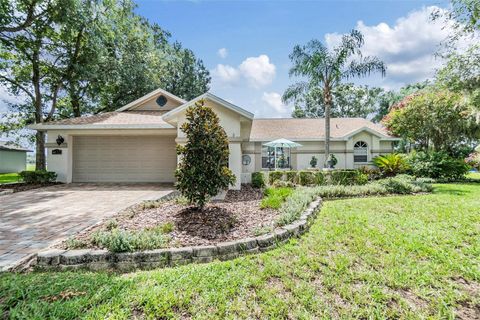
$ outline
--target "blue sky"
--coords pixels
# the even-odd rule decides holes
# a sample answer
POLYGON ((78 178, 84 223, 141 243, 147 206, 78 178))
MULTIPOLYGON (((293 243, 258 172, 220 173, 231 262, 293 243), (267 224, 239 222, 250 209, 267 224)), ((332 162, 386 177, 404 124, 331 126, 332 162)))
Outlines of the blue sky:
POLYGON ((439 44, 448 33, 448 28, 443 28, 442 23, 434 23, 429 19, 431 12, 437 8, 448 8, 448 1, 249 1, 171 1, 137 0, 138 5, 137 12, 172 33, 173 38, 194 51, 212 73, 211 91, 219 96, 253 112, 259 117, 269 117, 290 116, 290 106, 282 105, 280 97, 286 87, 294 81, 287 76, 290 63, 288 56, 295 44, 304 44, 314 37, 332 45, 343 34, 354 28, 360 29, 365 36, 364 54, 377 55, 387 63, 387 76, 383 79, 377 76, 357 81, 357 83, 373 85, 394 89, 411 82, 420 81, 430 77, 442 61, 434 56, 439 44))

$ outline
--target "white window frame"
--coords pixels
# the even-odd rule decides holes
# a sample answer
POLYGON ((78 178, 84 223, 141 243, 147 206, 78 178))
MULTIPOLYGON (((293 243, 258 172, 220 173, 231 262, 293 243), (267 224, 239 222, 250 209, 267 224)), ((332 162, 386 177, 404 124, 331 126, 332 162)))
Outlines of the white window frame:
POLYGON ((353 155, 354 159, 353 158, 354 164, 364 163, 368 163, 369 161, 368 143, 364 142, 366 141, 359 140, 354 143, 353 151, 353 155), (355 158, 357 156, 364 156, 366 157, 366 161, 356 161, 355 158))

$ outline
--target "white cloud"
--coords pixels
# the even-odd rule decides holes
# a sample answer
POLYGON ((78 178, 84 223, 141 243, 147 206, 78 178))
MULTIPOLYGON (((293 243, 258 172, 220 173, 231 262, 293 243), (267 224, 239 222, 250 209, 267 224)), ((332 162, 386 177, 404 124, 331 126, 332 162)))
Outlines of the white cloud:
POLYGON ((281 96, 279 93, 275 92, 264 92, 262 96, 262 101, 266 102, 268 105, 274 109, 276 113, 275 115, 278 116, 290 115, 291 111, 292 111, 291 108, 286 105, 282 102, 281 96))
POLYGON ((272 82, 276 72, 276 68, 274 64, 270 63, 270 60, 268 56, 263 54, 257 57, 250 57, 244 60, 239 67, 239 69, 252 86, 257 87, 264 86, 272 82))
POLYGON ((255 88, 259 88, 269 84, 273 81, 276 73, 276 66, 272 63, 267 55, 263 54, 257 57, 248 57, 237 67, 233 67, 229 65, 219 64, 211 71, 214 79, 214 81, 229 85, 236 83, 241 79, 246 80, 249 85, 255 88))
POLYGON ((217 52, 218 56, 223 59, 227 57, 228 55, 228 50, 225 48, 220 48, 217 52))
MULTIPOLYGON (((387 67, 386 81, 396 86, 427 79, 432 77, 436 69, 442 65, 443 60, 435 56, 441 42, 445 40, 452 30, 452 26, 440 20, 436 21, 431 21, 431 14, 436 10, 445 11, 435 6, 430 6, 411 12, 406 17, 398 18, 393 26, 383 22, 376 25, 368 26, 362 20, 357 23, 356 27, 364 36, 365 44, 362 48, 362 55, 368 55, 377 56, 386 63, 387 67)), ((342 35, 335 33, 325 35, 326 44, 331 48, 339 43, 342 35)), ((459 43, 460 47, 466 47, 468 43, 459 43)))
POLYGON ((228 84, 232 84, 236 82, 239 78, 240 77, 240 73, 237 69, 233 67, 228 65, 218 64, 215 69, 212 70, 212 74, 214 78, 222 83, 228 84))

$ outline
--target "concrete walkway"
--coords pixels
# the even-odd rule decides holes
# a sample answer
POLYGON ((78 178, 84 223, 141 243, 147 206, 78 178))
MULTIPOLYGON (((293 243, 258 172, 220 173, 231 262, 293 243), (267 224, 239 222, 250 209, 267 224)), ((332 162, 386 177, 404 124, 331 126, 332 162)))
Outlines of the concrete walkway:
POLYGON ((146 200, 154 200, 170 193, 174 188, 170 185, 146 184, 70 184, 68 185, 60 185, 37 189, 0 196, 0 270, 7 270, 32 254, 47 248, 53 244, 66 238, 98 222, 102 219, 134 204, 146 200))

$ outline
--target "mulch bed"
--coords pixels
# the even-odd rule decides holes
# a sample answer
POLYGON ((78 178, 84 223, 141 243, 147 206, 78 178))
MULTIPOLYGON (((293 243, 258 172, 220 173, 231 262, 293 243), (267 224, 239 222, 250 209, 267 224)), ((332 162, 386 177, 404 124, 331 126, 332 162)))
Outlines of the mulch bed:
POLYGON ((26 191, 28 190, 42 188, 55 185, 61 184, 60 182, 56 182, 37 184, 28 184, 21 182, 17 183, 12 183, 4 184, 0 185, 0 191, 3 190, 13 190, 14 194, 16 192, 26 191))
MULTIPOLYGON (((156 227, 171 222, 174 226, 174 230, 167 235, 172 238, 168 246, 173 247, 204 245, 212 245, 216 243, 257 236, 260 230, 271 230, 275 228, 275 222, 278 216, 278 211, 271 209, 260 209, 259 205, 263 196, 262 191, 247 185, 243 185, 241 190, 229 190, 224 200, 211 202, 207 204, 203 211, 199 211, 174 199, 169 201, 158 203, 153 209, 141 204, 123 211, 110 219, 114 219, 120 229, 133 231, 156 227)), ((96 226, 77 235, 76 240, 86 241, 92 233, 98 230, 105 230, 108 220, 96 226)), ((61 245, 65 249, 65 244, 61 245)))

